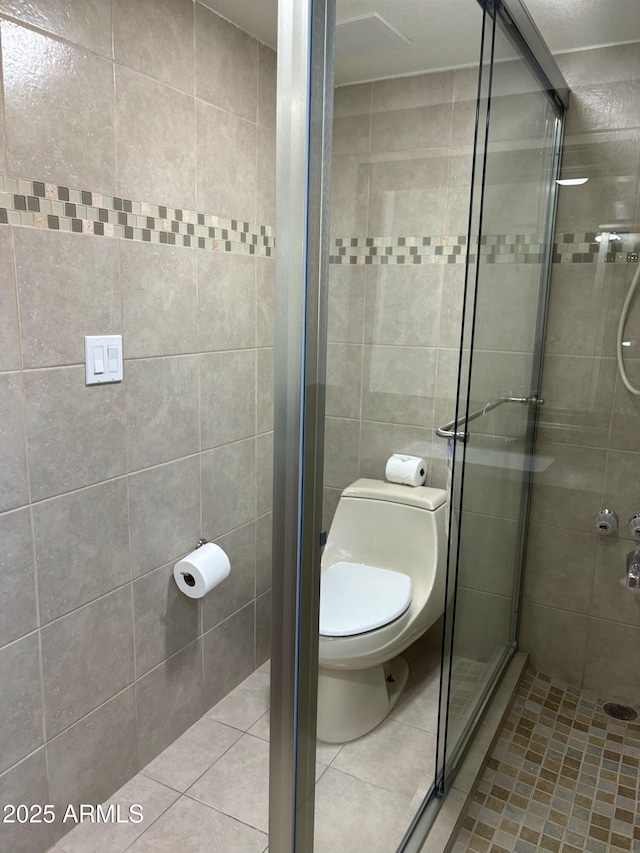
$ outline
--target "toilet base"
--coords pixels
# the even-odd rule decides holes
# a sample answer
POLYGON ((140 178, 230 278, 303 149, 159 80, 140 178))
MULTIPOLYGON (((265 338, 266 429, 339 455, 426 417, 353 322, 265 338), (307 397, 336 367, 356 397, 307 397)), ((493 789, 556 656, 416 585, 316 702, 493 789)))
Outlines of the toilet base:
POLYGON ((407 682, 409 667, 403 657, 399 656, 390 661, 371 668, 359 670, 331 669, 319 666, 318 694, 317 736, 320 740, 331 743, 344 743, 362 736, 380 724, 395 706, 407 682))

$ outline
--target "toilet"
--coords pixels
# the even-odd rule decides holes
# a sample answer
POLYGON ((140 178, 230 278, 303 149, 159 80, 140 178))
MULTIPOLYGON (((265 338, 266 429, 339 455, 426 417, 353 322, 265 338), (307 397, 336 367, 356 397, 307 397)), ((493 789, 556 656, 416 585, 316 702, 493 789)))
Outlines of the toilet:
POLYGON ((445 491, 422 486, 416 487, 360 478, 342 492, 328 536, 321 562, 320 620, 317 737, 325 742, 342 743, 359 737, 375 728, 390 712, 398 701, 408 677, 408 665, 400 654, 430 628, 444 611, 446 560, 445 491))

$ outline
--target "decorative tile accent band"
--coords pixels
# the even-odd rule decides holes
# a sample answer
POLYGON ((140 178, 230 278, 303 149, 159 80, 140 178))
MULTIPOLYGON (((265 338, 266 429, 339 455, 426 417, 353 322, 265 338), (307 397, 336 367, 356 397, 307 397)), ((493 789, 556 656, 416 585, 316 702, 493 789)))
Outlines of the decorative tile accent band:
MULTIPOLYGON (((416 236, 348 237, 336 238, 333 242, 334 253, 330 257, 330 263, 357 265, 386 264, 453 264, 466 262, 468 251, 466 236, 444 235, 440 236, 416 236)), ((543 236, 533 234, 509 234, 505 235, 484 235, 480 241, 480 255, 486 263, 523 263, 538 264, 543 263, 545 255, 545 245, 543 236)), ((582 233, 558 233, 552 249, 552 263, 595 263, 600 259, 601 247, 596 232, 582 233)), ((621 240, 615 243, 616 251, 602 251, 605 263, 617 263, 626 262, 626 252, 638 252, 640 235, 634 233, 621 235, 621 240)), ((476 253, 472 253, 468 256, 473 264, 476 260, 476 253)), ((610 243, 605 249, 612 248, 610 243)))
POLYGON ((164 244, 267 257, 273 257, 275 241, 272 227, 223 218, 215 215, 157 205, 43 182, 0 176, 0 225, 4 224, 127 239, 155 244, 164 244))
MULTIPOLYGON (((145 242, 268 257, 274 257, 275 241, 273 227, 220 217, 216 215, 158 205, 39 181, 0 176, 0 224, 79 233, 145 242)), ((330 263, 356 265, 385 264, 453 264, 466 262, 468 251, 466 236, 462 235, 425 236, 342 237, 334 239, 330 263)), ((610 242, 604 249, 615 247, 616 251, 604 251, 597 240, 598 232, 555 234, 552 263, 596 263, 602 257, 606 263, 627 262, 626 253, 640 252, 640 233, 621 234, 616 242, 610 242)), ((543 236, 534 234, 483 235, 480 242, 480 255, 488 264, 518 263, 539 264, 544 261, 545 247, 543 236)), ((476 260, 476 253, 468 255, 473 264, 476 260)))

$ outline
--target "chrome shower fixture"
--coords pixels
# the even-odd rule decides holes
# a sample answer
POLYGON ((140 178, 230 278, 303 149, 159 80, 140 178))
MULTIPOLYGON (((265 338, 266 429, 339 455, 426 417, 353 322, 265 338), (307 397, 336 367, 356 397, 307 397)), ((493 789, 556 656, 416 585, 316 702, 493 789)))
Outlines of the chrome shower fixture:
POLYGON ((640 389, 632 385, 627 375, 624 363, 622 347, 627 344, 623 340, 623 335, 627 317, 633 297, 640 282, 640 265, 638 265, 630 285, 621 313, 618 327, 616 349, 617 362, 620 376, 624 385, 630 393, 636 396, 640 396, 640 389))
POLYGON ((619 521, 618 516, 615 511, 605 508, 601 508, 595 516, 595 521, 596 531, 602 535, 610 535, 614 533, 618 526, 619 521))

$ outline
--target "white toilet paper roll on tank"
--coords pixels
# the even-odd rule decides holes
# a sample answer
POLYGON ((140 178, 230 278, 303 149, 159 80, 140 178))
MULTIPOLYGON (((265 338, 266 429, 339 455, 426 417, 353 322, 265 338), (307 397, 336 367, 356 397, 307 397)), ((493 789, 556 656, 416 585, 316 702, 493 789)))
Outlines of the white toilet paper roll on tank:
POLYGON ((418 486, 423 485, 426 479, 427 469, 425 459, 409 455, 399 454, 394 454, 388 459, 385 470, 385 477, 391 482, 406 484, 412 486, 418 486))
POLYGON ((174 569, 174 578, 180 590, 190 598, 201 598, 208 592, 224 580, 230 574, 230 562, 226 553, 217 545, 213 543, 206 543, 175 564, 174 569))

